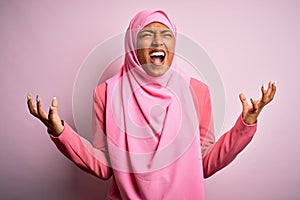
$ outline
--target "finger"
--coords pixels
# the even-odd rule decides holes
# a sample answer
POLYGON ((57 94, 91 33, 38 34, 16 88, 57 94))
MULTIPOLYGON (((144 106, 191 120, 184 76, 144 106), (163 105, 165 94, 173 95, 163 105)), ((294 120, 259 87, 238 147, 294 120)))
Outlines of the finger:
POLYGON ((44 122, 48 121, 48 115, 44 112, 42 107, 42 103, 41 99, 37 96, 36 101, 37 99, 37 111, 40 119, 44 122))
POLYGON ((271 88, 272 88, 270 94, 271 101, 274 97, 276 92, 276 87, 275 82, 273 82, 271 88))
POLYGON ((52 131, 57 135, 58 135, 63 131, 64 127, 62 123, 62 121, 58 113, 58 102, 56 98, 57 97, 53 97, 51 105, 49 112, 49 122, 52 126, 52 131))
POLYGON ((253 111, 259 110, 258 109, 258 105, 256 101, 251 98, 250 97, 250 101, 252 105, 253 111))
POLYGON ((243 103, 241 104, 247 103, 245 95, 242 93, 240 93, 239 95, 240 101, 243 103))
POLYGON ((265 99, 266 95, 267 90, 265 88, 264 83, 261 87, 261 94, 262 92, 261 101, 262 103, 266 103, 265 102, 266 97, 265 99))
POLYGON ((276 87, 274 83, 275 82, 270 81, 268 85, 268 88, 266 93, 263 98, 263 102, 264 104, 268 104, 274 97, 276 91, 276 87))
POLYGON ((272 83, 273 85, 272 81, 269 81, 268 86, 267 93, 266 91, 266 96, 270 96, 272 89, 272 83))
POLYGON ((53 97, 52 102, 52 106, 56 108, 58 107, 58 102, 56 97, 53 97))
POLYGON ((51 104, 50 111, 49 113, 52 114, 56 112, 57 112, 58 105, 56 97, 53 97, 51 104))
POLYGON ((262 99, 264 97, 267 91, 265 88, 264 84, 262 84, 261 89, 262 95, 262 99))
POLYGON ((242 93, 240 93, 239 96, 241 102, 244 110, 246 108, 249 106, 246 98, 244 94, 242 93))
POLYGON ((27 102, 28 108, 30 112, 33 116, 38 117, 38 114, 37 109, 33 102, 32 98, 32 94, 30 92, 27 96, 27 102))

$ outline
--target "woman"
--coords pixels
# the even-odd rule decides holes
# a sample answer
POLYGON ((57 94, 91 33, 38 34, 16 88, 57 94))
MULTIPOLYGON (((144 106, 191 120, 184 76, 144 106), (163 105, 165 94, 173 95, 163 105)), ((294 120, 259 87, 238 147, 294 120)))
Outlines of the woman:
POLYGON ((257 118, 263 107, 273 99, 276 89, 275 84, 270 82, 267 89, 261 88, 262 96, 259 100, 251 100, 251 106, 247 102, 245 96, 241 93, 242 112, 233 128, 222 136, 216 143, 214 139, 210 96, 208 88, 205 84, 181 72, 176 65, 176 57, 174 53, 176 41, 176 27, 163 11, 153 11, 145 10, 138 13, 130 22, 125 38, 125 58, 123 66, 117 74, 95 89, 94 103, 95 119, 95 134, 93 146, 87 141, 74 132, 67 123, 61 120, 58 113, 57 101, 54 97, 48 114, 43 111, 41 101, 37 96, 37 105, 35 106, 30 93, 28 97, 28 106, 31 114, 38 118, 45 124, 52 139, 60 151, 82 169, 102 179, 113 178, 107 199, 204 199, 204 192, 203 179, 210 176, 230 163, 237 155, 251 140, 256 130, 257 118))

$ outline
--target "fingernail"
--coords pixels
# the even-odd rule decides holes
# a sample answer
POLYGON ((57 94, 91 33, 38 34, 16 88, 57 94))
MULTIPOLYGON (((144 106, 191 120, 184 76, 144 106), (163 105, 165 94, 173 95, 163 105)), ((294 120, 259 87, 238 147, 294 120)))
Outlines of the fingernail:
POLYGON ((52 98, 55 100, 58 98, 54 97, 52 98))
POLYGON ((27 94, 27 100, 30 100, 30 94, 27 94))
POLYGON ((39 96, 37 94, 36 98, 36 102, 39 102, 39 96))

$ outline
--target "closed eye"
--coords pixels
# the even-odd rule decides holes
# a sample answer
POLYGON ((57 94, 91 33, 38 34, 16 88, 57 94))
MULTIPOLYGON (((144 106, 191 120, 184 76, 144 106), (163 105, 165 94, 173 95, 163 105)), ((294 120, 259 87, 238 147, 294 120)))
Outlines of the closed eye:
POLYGON ((140 38, 142 38, 152 36, 155 34, 154 31, 150 30, 142 30, 144 31, 140 32, 139 36, 140 34, 140 38))
POLYGON ((162 33, 161 34, 165 37, 171 37, 172 39, 173 35, 172 32, 168 30, 164 30, 160 32, 162 33))
POLYGON ((140 37, 142 38, 152 36, 152 34, 142 34, 140 37))
POLYGON ((174 36, 171 34, 163 34, 164 37, 168 37, 172 38, 174 36))

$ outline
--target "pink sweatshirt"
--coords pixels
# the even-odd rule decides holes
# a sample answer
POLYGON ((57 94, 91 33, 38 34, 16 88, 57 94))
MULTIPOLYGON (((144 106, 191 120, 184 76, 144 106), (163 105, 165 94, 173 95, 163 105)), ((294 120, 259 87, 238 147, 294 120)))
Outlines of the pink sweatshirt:
POLYGON ((189 165, 188 160, 184 160, 187 156, 183 156, 169 166, 155 172, 142 173, 136 174, 119 171, 110 167, 110 157, 119 155, 109 155, 105 133, 106 82, 100 85, 95 89, 94 106, 96 117, 96 121, 101 130, 96 132, 95 138, 93 145, 79 135, 66 123, 64 130, 59 137, 50 136, 52 140, 61 152, 83 170, 102 179, 109 179, 112 175, 113 178, 107 199, 204 199, 204 191, 203 178, 207 178, 226 166, 243 150, 253 137, 258 125, 246 125, 240 115, 233 127, 215 142, 212 121, 212 111, 209 91, 207 86, 201 82, 195 79, 191 79, 190 85, 194 100, 199 121, 200 141, 194 141, 190 148, 191 150, 186 152, 186 154, 195 152, 196 148, 202 149, 200 155, 186 155, 189 156, 198 156, 201 163, 199 166, 189 165), (203 171, 200 169, 202 164, 203 171))

